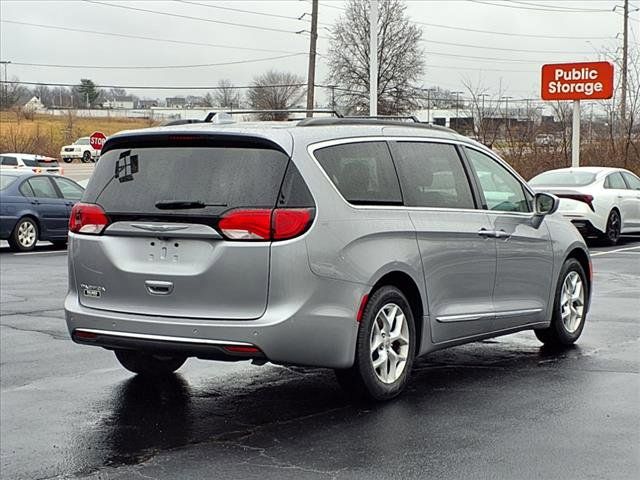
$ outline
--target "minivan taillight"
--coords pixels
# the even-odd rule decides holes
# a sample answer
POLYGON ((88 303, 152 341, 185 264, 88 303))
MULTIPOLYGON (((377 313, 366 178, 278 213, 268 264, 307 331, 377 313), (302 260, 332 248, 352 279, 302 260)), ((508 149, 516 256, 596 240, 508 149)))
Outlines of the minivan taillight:
POLYGON ((69 230, 74 233, 91 234, 97 235, 101 233, 109 223, 109 219, 100 205, 84 203, 76 203, 72 209, 69 221, 69 230))
POLYGON ((224 214, 218 224, 218 228, 227 239, 234 240, 257 241, 282 240, 294 238, 305 232, 313 221, 314 208, 278 208, 276 209, 242 209, 232 210, 224 214))

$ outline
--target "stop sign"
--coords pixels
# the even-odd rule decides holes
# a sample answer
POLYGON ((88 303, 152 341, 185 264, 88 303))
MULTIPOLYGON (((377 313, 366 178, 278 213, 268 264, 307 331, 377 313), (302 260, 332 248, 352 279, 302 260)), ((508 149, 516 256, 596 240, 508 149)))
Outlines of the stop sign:
POLYGON ((95 131, 90 137, 90 145, 96 150, 100 151, 102 148, 106 139, 106 136, 101 132, 95 131))

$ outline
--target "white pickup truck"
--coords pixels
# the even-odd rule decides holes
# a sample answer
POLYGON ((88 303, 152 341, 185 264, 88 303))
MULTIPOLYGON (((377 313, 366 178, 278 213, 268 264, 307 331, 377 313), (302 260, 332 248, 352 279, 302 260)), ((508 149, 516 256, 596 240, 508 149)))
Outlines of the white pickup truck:
POLYGON ((72 144, 61 147, 60 156, 65 163, 70 163, 75 159, 79 159, 84 163, 95 162, 100 154, 100 151, 93 148, 90 143, 90 137, 81 137, 72 144))

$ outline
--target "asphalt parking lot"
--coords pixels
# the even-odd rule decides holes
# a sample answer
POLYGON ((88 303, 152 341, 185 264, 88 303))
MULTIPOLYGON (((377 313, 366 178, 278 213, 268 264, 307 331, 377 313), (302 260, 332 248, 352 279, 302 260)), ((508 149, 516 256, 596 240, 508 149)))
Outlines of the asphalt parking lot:
POLYGON ((67 282, 66 253, 44 244, 31 253, 15 254, 0 243, 1 284, 0 369, 1 477, 9 479, 79 478, 236 479, 352 478, 613 479, 638 478, 640 460, 640 237, 626 238, 616 247, 593 247, 594 298, 583 336, 575 347, 563 352, 544 350, 530 331, 431 354, 417 362, 412 380, 404 396, 381 406, 352 404, 338 387, 331 371, 189 360, 176 376, 161 383, 148 383, 124 371, 109 351, 72 344, 66 331, 62 302, 67 282))

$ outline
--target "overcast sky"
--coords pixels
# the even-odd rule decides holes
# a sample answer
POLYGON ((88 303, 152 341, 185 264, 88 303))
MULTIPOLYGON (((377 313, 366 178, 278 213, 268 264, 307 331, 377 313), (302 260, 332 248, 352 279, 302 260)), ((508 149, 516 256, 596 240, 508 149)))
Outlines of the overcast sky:
MULTIPOLYGON (((26 81, 49 83, 77 83, 80 77, 92 78, 96 83, 132 86, 213 86, 219 79, 228 78, 238 85, 249 84, 253 76, 270 68, 285 69, 306 77, 309 36, 294 32, 310 28, 307 15, 301 20, 296 19, 312 10, 309 0, 215 1, 130 1, 100 0, 101 4, 79 0, 71 1, 0 0, 1 38, 0 57, 10 61, 8 75, 26 81), (28 66, 17 63, 99 66, 156 66, 223 63, 262 59, 257 62, 195 68, 141 69, 137 70, 28 66), (8 22, 19 22, 194 43, 189 45, 44 28, 8 22), (124 6, 184 16, 179 17, 120 8, 124 6), (259 28, 227 24, 223 22, 251 25, 259 28), (253 14, 228 9, 247 10, 253 14), (276 59, 272 57, 295 55, 276 59)), ((612 9, 623 1, 598 0, 552 1, 540 0, 416 0, 407 2, 410 19, 422 23, 426 66, 423 85, 463 91, 462 80, 481 81, 495 92, 500 84, 514 97, 538 98, 540 69, 543 63, 597 60, 599 49, 620 47, 621 41, 615 36, 623 31, 621 11, 612 9), (469 30, 484 30, 495 33, 483 33, 469 30), (580 38, 546 38, 555 36, 580 38)), ((327 29, 342 14, 343 0, 321 0, 319 9, 320 35, 318 51, 325 54, 329 47, 327 29)), ((187 91, 129 90, 143 98, 166 97, 187 91)), ((632 42, 640 43, 639 11, 631 15, 632 42)), ((326 83, 327 66, 320 56, 316 83, 326 83)), ((632 0, 633 8, 640 6, 640 0, 632 0)))

